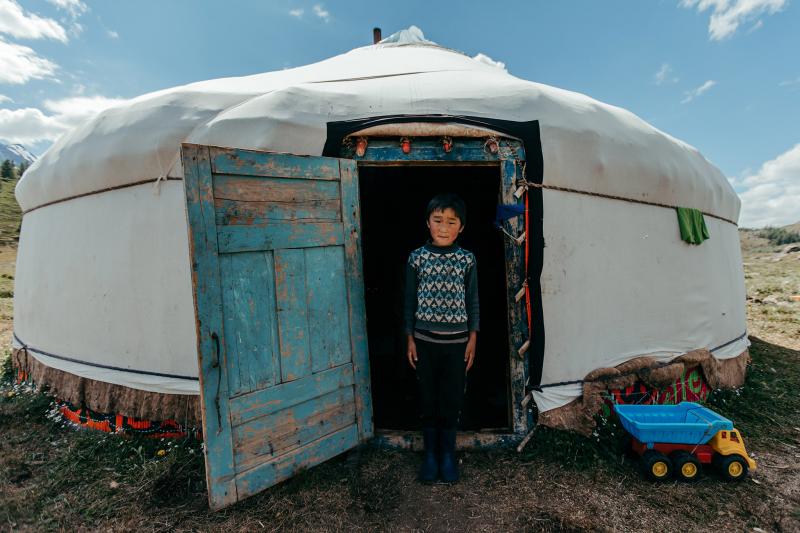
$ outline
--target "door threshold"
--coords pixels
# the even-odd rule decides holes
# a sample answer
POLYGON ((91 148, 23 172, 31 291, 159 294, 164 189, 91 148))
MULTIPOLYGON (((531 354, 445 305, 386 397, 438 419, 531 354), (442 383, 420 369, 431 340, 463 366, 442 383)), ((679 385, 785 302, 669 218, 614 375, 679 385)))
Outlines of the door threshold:
MULTIPOLYGON (((509 447, 517 444, 522 440, 523 435, 507 432, 503 433, 480 431, 458 431, 456 437, 456 449, 481 449, 497 447, 509 447)), ((371 441, 374 446, 420 451, 424 448, 421 431, 405 430, 395 430, 375 429, 375 435, 371 441)))

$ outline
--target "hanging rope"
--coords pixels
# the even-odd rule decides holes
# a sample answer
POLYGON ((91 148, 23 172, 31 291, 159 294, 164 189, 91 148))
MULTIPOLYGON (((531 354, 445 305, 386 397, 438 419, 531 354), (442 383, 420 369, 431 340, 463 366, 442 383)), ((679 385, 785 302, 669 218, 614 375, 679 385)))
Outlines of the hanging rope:
MULTIPOLYGON (((147 184, 154 184, 154 179, 147 179, 126 184, 99 189, 87 192, 44 203, 26 210, 21 213, 25 215, 42 208, 76 199, 103 193, 147 184)), ((157 178, 163 181, 183 181, 183 178, 173 177, 166 177, 162 178, 157 178)))
MULTIPOLYGON (((678 206, 643 200, 628 198, 615 195, 593 192, 558 186, 529 182, 524 177, 527 187, 531 187, 585 195, 590 196, 623 201, 640 204, 672 209, 678 208, 678 206)), ((734 225, 738 227, 738 225, 735 221, 704 211, 700 211, 705 215, 734 225)))

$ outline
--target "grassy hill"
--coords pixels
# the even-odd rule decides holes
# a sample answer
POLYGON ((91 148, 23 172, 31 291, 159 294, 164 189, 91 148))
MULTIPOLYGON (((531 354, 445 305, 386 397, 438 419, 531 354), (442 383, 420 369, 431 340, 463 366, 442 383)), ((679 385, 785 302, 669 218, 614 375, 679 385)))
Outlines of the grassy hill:
POLYGON ((6 353, 10 344, 13 315, 13 297, 16 251, 22 215, 14 195, 14 190, 17 180, 9 181, 0 180, 0 358, 6 353))
POLYGON ((789 242, 800 242, 800 222, 777 228, 749 229, 743 228, 739 230, 743 256, 753 253, 764 253, 777 252, 789 242))
POLYGON ((786 226, 782 228, 784 229, 791 232, 800 234, 800 221, 797 221, 799 222, 786 226))
POLYGON ((0 246, 13 245, 17 243, 19 236, 19 230, 22 216, 20 208, 16 201, 14 194, 14 189, 18 180, 8 181, 4 181, 0 180, 0 246))

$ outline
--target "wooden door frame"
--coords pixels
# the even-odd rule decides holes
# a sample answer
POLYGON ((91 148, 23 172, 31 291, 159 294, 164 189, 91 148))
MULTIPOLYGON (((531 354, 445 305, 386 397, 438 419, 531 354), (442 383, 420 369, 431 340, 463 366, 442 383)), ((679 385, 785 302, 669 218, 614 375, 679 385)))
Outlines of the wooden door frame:
MULTIPOLYGON (((524 204, 523 200, 515 195, 518 180, 522 180, 526 159, 522 141, 505 137, 469 138, 453 138, 452 150, 444 151, 441 137, 413 137, 410 153, 403 153, 398 137, 366 137, 368 142, 364 155, 357 155, 355 142, 358 136, 344 138, 340 157, 354 159, 359 166, 382 167, 413 166, 478 166, 499 167, 501 175, 501 191, 499 200, 504 204, 524 204), (497 151, 491 149, 490 140, 497 144, 497 151)), ((482 447, 515 442, 527 433, 532 423, 530 411, 523 405, 528 374, 526 351, 518 352, 529 337, 524 301, 515 299, 525 280, 523 247, 509 238, 504 238, 508 337, 508 373, 509 413, 511 433, 461 432, 458 437, 459 447, 482 447)), ((403 448, 421 448, 421 439, 417 432, 389 430, 376 430, 378 443, 403 448)), ((503 221, 503 229, 510 235, 521 235, 525 227, 521 216, 503 221)))

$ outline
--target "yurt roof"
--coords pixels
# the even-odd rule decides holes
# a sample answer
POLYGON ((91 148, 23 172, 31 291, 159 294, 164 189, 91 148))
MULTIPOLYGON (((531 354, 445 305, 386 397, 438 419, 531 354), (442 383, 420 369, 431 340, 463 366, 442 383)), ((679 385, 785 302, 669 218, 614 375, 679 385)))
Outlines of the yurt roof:
POLYGON ((481 55, 474 58, 427 41, 414 26, 373 45, 361 47, 313 64, 296 68, 241 77, 208 80, 143 95, 100 113, 93 119, 64 135, 28 170, 17 186, 17 199, 24 210, 87 193, 168 176, 181 177, 178 154, 181 142, 316 155, 322 152, 329 122, 393 115, 439 115, 479 117, 519 121, 539 120, 544 161, 544 184, 669 205, 692 207, 735 222, 738 218, 740 201, 725 177, 694 148, 662 132, 626 110, 594 100, 588 96, 517 78, 481 55))

